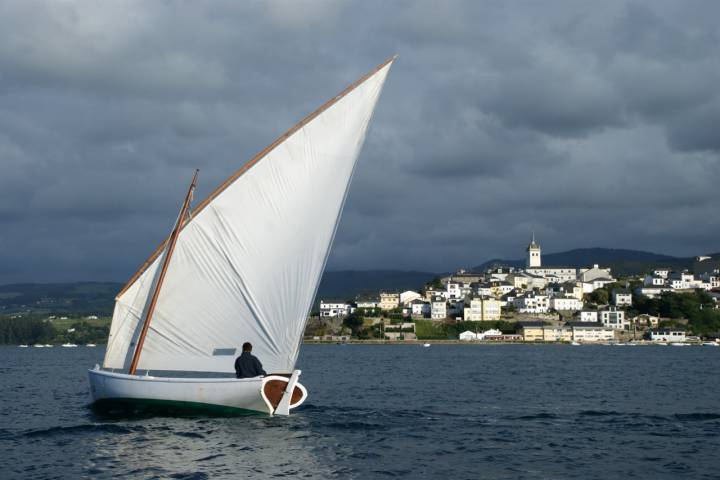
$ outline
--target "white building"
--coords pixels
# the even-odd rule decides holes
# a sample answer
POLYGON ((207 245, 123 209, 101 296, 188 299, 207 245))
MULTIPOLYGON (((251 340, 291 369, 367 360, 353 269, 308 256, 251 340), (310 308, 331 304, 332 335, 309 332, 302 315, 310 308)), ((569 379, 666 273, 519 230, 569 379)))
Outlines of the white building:
POLYGON ((475 333, 468 330, 459 334, 459 339, 463 341, 471 341, 478 340, 478 334, 475 333))
POLYGON ((534 268, 541 267, 541 249, 539 245, 535 241, 535 236, 533 231, 532 237, 532 241, 528 246, 526 250, 527 251, 526 266, 528 268, 534 268))
POLYGON ((431 319, 443 319, 447 318, 447 303, 444 297, 437 296, 432 299, 431 306, 431 319))
POLYGON ((664 292, 671 291, 670 287, 658 286, 644 286, 636 288, 635 293, 639 295, 643 295, 649 298, 655 298, 659 296, 664 292))
POLYGON ((400 296, 398 293, 380 292, 380 300, 379 307, 383 310, 391 310, 398 307, 400 303, 400 296))
POLYGON ((657 342, 684 342, 687 340, 686 336, 686 332, 678 330, 659 330, 655 331, 650 331, 650 340, 657 342))
POLYGON ((411 307, 411 315, 415 317, 420 317, 425 318, 430 317, 431 311, 431 306, 429 302, 422 301, 422 300, 417 299, 412 301, 410 305, 411 307))
POLYGON ((588 283, 600 278, 613 278, 611 272, 609 268, 600 268, 598 264, 594 264, 592 268, 582 269, 579 274, 579 280, 588 283))
POLYGON ((665 286, 666 282, 667 276, 661 276, 652 274, 654 275, 646 275, 643 282, 643 286, 661 286, 659 287, 665 286))
POLYGON ((696 281, 695 283, 694 275, 686 272, 672 272, 668 279, 668 283, 671 288, 675 290, 682 289, 686 289, 697 288, 696 281))
POLYGON ((379 300, 358 300, 360 301, 356 301, 356 306, 357 308, 368 309, 372 309, 377 308, 379 304, 379 300))
POLYGON ((574 297, 570 296, 564 297, 556 297, 550 298, 549 303, 549 307, 557 311, 577 311, 582 310, 584 305, 582 301, 574 297))
POLYGON ((496 329, 489 329, 479 334, 478 335, 478 340, 483 340, 495 337, 503 336, 503 334, 500 330, 496 329))
POLYGON ((420 293, 413 291, 405 291, 400 294, 400 303, 404 305, 407 305, 413 301, 422 298, 422 296, 420 293))
POLYGON ((720 275, 711 273, 705 273, 700 276, 700 278, 709 285, 710 289, 720 288, 720 275))
POLYGON ((606 327, 618 330, 623 330, 628 328, 629 324, 625 317, 625 312, 613 306, 610 306, 599 312, 600 322, 606 327))
POLYGON ((464 309, 464 319, 470 321, 478 321, 499 320, 501 317, 501 302, 495 298, 487 297, 471 298, 470 305, 464 309))
POLYGON ((606 342, 614 340, 614 330, 610 328, 604 327, 600 322, 567 322, 566 327, 572 328, 572 340, 579 343, 589 343, 606 342))
POLYGON ((670 270, 666 268, 655 268, 657 269, 653 270, 653 275, 657 277, 660 277, 665 279, 669 276, 670 270))
POLYGON ((446 286, 447 296, 448 299, 455 299, 462 298, 462 284, 459 282, 448 282, 446 286))
POLYGON ((349 315, 351 307, 349 304, 343 303, 327 303, 321 300, 320 303, 320 317, 341 317, 349 315))
POLYGON ((586 322, 597 323, 598 321, 598 312, 594 310, 582 310, 580 313, 580 322, 586 322))
POLYGON ((513 300, 513 305, 518 312, 525 313, 547 313, 549 309, 549 301, 547 296, 536 294, 532 292, 522 296, 518 297, 513 300))
POLYGON ((632 306, 632 295, 630 292, 618 290, 613 290, 612 295, 612 300, 614 305, 619 306, 632 306))

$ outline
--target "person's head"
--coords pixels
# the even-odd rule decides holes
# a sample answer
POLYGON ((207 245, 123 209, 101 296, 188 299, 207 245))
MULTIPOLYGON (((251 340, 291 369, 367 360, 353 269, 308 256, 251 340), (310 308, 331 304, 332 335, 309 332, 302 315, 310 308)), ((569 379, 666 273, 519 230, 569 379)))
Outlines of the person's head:
POLYGON ((245 352, 250 352, 252 351, 252 347, 251 343, 247 342, 245 342, 242 347, 242 351, 245 352))

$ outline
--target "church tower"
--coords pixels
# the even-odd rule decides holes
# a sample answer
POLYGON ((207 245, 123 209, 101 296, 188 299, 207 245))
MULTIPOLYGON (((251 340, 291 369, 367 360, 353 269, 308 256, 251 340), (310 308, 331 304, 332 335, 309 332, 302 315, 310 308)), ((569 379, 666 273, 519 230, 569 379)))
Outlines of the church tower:
POLYGON ((536 243, 535 238, 534 231, 532 235, 532 240, 527 248, 527 252, 526 267, 528 268, 541 267, 541 250, 540 246, 536 243))

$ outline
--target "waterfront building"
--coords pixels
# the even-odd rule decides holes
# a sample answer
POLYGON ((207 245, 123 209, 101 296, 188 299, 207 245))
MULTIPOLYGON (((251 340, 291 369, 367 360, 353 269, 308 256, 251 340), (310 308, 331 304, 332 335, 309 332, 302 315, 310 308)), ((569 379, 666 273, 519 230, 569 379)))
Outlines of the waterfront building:
POLYGON ((601 322, 573 322, 568 322, 564 325, 572 330, 572 340, 579 343, 587 343, 606 342, 614 340, 615 336, 613 329, 605 327, 601 322))
POLYGON ((614 306, 609 306, 599 312, 599 321, 606 327, 618 330, 622 330, 627 329, 629 325, 625 317, 625 312, 614 306))
POLYGON ((568 342, 572 341, 572 329, 568 327, 564 326, 543 326, 543 341, 564 341, 568 342))
POLYGON ((400 295, 397 293, 380 292, 380 300, 379 307, 383 310, 391 310, 398 307, 400 303, 400 295))
POLYGON ((483 340, 491 340, 497 337, 503 336, 503 334, 500 330, 496 329, 490 329, 478 334, 478 339, 483 340))
POLYGON ((650 332, 650 340, 657 342, 684 342, 687 340, 686 336, 686 332, 681 330, 673 330, 665 329, 663 330, 656 330, 650 332))
POLYGON ((459 334, 459 340, 464 341, 473 341, 478 339, 478 334, 468 330, 459 334))
POLYGON ((543 333, 544 321, 523 321, 521 322, 517 322, 516 326, 520 335, 522 335, 524 342, 543 341, 544 339, 544 331, 543 333))
POLYGON ((629 291, 625 290, 621 290, 613 289, 612 294, 612 300, 614 305, 619 306, 632 306, 632 295, 629 291))

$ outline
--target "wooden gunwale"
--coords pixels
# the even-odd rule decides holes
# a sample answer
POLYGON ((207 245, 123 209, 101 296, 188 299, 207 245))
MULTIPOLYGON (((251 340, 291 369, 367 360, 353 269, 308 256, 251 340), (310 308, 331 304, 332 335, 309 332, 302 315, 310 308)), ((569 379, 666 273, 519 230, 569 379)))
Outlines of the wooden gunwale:
MULTIPOLYGON (((396 59, 398 55, 393 55, 347 87, 340 93, 326 102, 313 112, 308 115, 276 139, 242 166, 222 183, 201 202, 195 207, 193 217, 201 211, 216 197, 253 166, 296 132, 347 95, 383 68, 391 63, 396 59)), ((150 256, 132 276, 116 296, 116 301, 128 289, 158 256, 162 252, 170 237, 168 237, 156 248, 150 256)), ((191 222, 192 218, 188 220, 181 220, 180 231, 191 222)))

